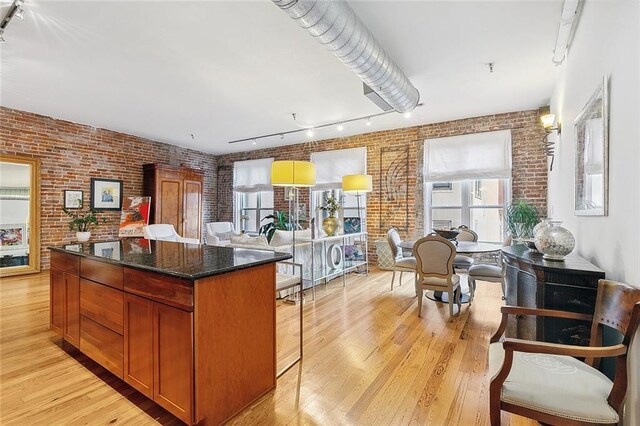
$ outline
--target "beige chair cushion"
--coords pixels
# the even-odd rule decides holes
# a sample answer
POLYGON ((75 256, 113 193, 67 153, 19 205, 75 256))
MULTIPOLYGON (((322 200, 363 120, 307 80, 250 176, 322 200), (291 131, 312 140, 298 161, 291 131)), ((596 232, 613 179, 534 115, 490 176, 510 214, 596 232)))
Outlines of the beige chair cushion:
MULTIPOLYGON (((607 404, 607 398, 613 383, 603 374, 584 363, 572 357, 555 355, 514 352, 513 364, 509 375, 505 381, 502 390, 501 401, 572 420, 596 423, 617 423, 619 419, 615 410, 607 404)), ((490 344, 489 353, 489 371, 492 379, 496 376, 502 365, 504 358, 502 342, 490 344)))
POLYGON ((472 276, 485 277, 502 278, 502 269, 499 267, 494 265, 480 264, 478 265, 474 265, 469 268, 468 273, 470 277, 472 276))
POLYGON ((417 263, 415 258, 413 257, 410 257, 406 258, 401 258, 397 260, 396 261, 394 266, 399 267, 411 269, 415 271, 417 263))
POLYGON ((276 273, 276 290, 278 291, 282 290, 296 286, 300 283, 300 276, 296 275, 280 273, 276 273))
POLYGON ((231 236, 231 241, 230 239, 231 244, 237 245, 258 246, 262 246, 268 249, 269 245, 266 236, 260 235, 253 237, 246 234, 242 234, 235 236, 231 236))
MULTIPOLYGON (((447 290, 448 286, 447 280, 443 278, 433 277, 426 277, 422 280, 422 284, 430 286, 438 286, 443 287, 444 290, 447 290)), ((454 274, 451 278, 452 283, 454 288, 459 282, 460 277, 454 274)))
POLYGON ((474 259, 470 257, 462 255, 456 255, 454 261, 454 267, 455 267, 463 269, 471 267, 474 263, 474 259))

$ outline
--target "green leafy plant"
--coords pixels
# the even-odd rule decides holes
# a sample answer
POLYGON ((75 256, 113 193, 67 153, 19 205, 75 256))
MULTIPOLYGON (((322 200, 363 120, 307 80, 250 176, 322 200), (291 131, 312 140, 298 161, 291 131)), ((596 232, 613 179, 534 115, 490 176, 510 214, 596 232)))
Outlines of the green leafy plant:
POLYGON ((540 220, 539 214, 537 208, 533 205, 523 200, 515 200, 507 205, 506 210, 505 218, 509 232, 513 238, 522 239, 532 237, 533 229, 540 220))
POLYGON ((335 214, 340 208, 340 201, 337 197, 333 196, 325 196, 323 205, 317 207, 317 210, 327 211, 332 218, 335 214))
POLYGON ((98 218, 96 210, 90 209, 86 210, 80 209, 71 209, 63 208, 64 213, 65 213, 72 219, 69 223, 69 229, 74 230, 80 232, 88 232, 92 226, 98 225, 100 223, 107 223, 107 220, 104 218, 98 218))
POLYGON ((291 230, 291 225, 287 215, 284 211, 274 211, 274 214, 268 215, 264 217, 261 221, 272 219, 272 221, 265 224, 260 227, 258 231, 260 235, 265 235, 268 241, 270 242, 276 230, 291 230))

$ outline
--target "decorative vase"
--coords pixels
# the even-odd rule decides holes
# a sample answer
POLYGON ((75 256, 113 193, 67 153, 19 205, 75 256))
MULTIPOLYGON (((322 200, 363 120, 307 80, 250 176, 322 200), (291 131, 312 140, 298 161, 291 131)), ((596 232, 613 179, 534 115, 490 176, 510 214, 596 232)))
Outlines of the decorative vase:
POLYGON ((91 232, 89 231, 85 231, 87 232, 76 232, 76 238, 78 242, 88 242, 91 236, 91 232))
POLYGON ((336 233, 340 225, 340 223, 338 219, 332 216, 328 216, 330 217, 325 218, 322 223, 322 227, 327 236, 334 236, 336 233))
POLYGON ((549 226, 540 228, 535 237, 535 244, 537 249, 543 254, 543 258, 549 260, 564 260, 565 256, 569 254, 575 247, 575 241, 574 237, 570 231, 559 225, 563 222, 557 221, 550 221, 549 226))
POLYGON ((550 218, 545 218, 534 227, 532 233, 534 238, 539 230, 551 226, 551 223, 552 219, 550 218))

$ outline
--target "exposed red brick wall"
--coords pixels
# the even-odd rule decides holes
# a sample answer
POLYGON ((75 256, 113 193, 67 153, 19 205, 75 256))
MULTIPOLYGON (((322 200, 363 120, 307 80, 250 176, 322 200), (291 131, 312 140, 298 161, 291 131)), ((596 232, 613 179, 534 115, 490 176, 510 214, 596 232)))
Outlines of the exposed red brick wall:
MULTIPOLYGON (((374 190, 367 198, 368 207, 367 226, 371 242, 386 237, 386 229, 380 229, 380 216, 388 211, 389 205, 383 204, 380 210, 380 148, 409 147, 409 230, 401 233, 403 237, 417 237, 423 234, 423 143, 425 139, 507 129, 512 130, 513 168, 512 195, 514 199, 525 199, 535 204, 546 215, 547 173, 547 163, 542 144, 544 130, 540 124, 538 110, 530 110, 464 119, 413 127, 371 133, 347 137, 225 155, 218 157, 218 163, 225 166, 218 172, 218 197, 222 200, 232 198, 233 170, 231 166, 234 161, 272 157, 278 160, 309 160, 312 152, 359 147, 367 147, 367 157, 368 173, 373 175, 374 190)), ((219 213, 218 220, 233 220, 233 207, 230 202, 219 213)), ((275 190, 276 210, 286 210, 287 206, 280 188, 275 190)), ((303 202, 308 203, 309 190, 305 190, 300 193, 305 194, 303 202)), ((369 247, 374 260, 375 249, 372 242, 369 247)))
MULTIPOLYGON (((205 173, 203 204, 204 223, 214 220, 216 195, 215 189, 217 162, 214 156, 196 151, 156 142, 108 130, 90 127, 31 113, 0 107, 0 149, 3 154, 40 158, 41 162, 41 261, 44 270, 49 266, 48 246, 68 243, 75 238, 74 232, 68 230, 68 217, 62 212, 63 202, 63 189, 83 190, 85 206, 90 202, 90 177, 98 177, 123 180, 124 196, 142 195, 143 164, 157 162, 203 169, 205 173)), ((105 212, 102 216, 106 217, 110 223, 93 228, 92 239, 103 240, 116 237, 121 212, 105 212)))

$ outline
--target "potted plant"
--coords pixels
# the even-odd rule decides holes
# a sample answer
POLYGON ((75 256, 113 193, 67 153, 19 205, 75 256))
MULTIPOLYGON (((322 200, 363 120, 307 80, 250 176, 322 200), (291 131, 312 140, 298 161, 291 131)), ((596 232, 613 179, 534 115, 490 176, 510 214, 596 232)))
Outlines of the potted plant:
POLYGON ((335 235, 340 226, 340 222, 335 216, 336 212, 340 209, 340 201, 337 197, 329 195, 331 196, 325 196, 324 203, 323 205, 317 207, 317 210, 322 210, 328 212, 328 217, 325 218, 322 223, 322 227, 325 232, 329 237, 335 235))
POLYGON ((268 215, 264 217, 261 221, 268 219, 272 219, 272 221, 261 226, 258 232, 261 235, 265 235, 270 243, 276 230, 291 230, 291 225, 285 212, 283 211, 274 211, 274 214, 268 215))
POLYGON ((539 214, 535 206, 523 200, 515 200, 507 205, 506 209, 505 218, 509 232, 516 242, 522 242, 524 239, 533 237, 533 229, 540 221, 539 214))
POLYGON ((86 210, 80 209, 71 209, 63 208, 63 211, 72 219, 69 223, 69 230, 76 230, 76 237, 79 242, 85 242, 89 240, 91 236, 90 230, 92 226, 98 225, 100 223, 105 223, 108 221, 104 218, 98 218, 96 210, 90 209, 86 210))

